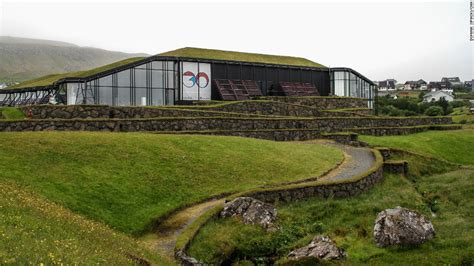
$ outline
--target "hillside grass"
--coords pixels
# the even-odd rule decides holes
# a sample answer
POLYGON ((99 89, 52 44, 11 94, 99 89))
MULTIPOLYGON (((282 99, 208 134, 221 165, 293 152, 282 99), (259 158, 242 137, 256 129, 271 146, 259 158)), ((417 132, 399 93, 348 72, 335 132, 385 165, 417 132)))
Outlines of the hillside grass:
POLYGON ((25 117, 24 113, 18 108, 12 107, 0 107, 0 119, 17 120, 24 119, 25 117))
POLYGON ((102 224, 88 220, 57 204, 53 203, 31 191, 8 181, 1 181, 0 186, 0 233, 1 237, 0 246, 0 265, 62 265, 77 264, 92 265, 96 264, 117 265, 134 265, 139 258, 158 265, 171 265, 172 262, 157 256, 156 252, 152 252, 141 247, 137 241, 123 234, 115 232, 102 224))
POLYGON ((337 165, 343 158, 342 152, 338 149, 316 144, 312 145, 293 143, 288 143, 233 137, 165 135, 138 133, 72 132, 22 132, 22 133, 0 133, 0 181, 14 182, 31 190, 90 219, 103 222, 113 228, 129 234, 138 235, 151 229, 155 220, 172 211, 220 194, 241 191, 261 186, 319 176, 337 165))
POLYGON ((474 235, 470 233, 474 230, 474 189, 472 185, 474 169, 454 170, 453 166, 437 160, 435 164, 425 157, 415 156, 408 159, 410 164, 409 178, 386 173, 384 180, 368 192, 354 198, 340 199, 312 199, 286 204, 277 204, 278 214, 277 224, 280 229, 275 232, 267 232, 258 226, 243 224, 239 218, 215 219, 201 229, 199 233, 193 241, 188 253, 204 262, 219 264, 240 261, 250 261, 254 263, 275 262, 285 263, 287 254, 294 249, 307 245, 315 235, 321 234, 328 235, 341 247, 347 251, 348 257, 341 262, 348 265, 385 265, 389 264, 402 265, 436 264, 469 265, 474 262, 474 235), (402 206, 419 211, 433 222, 437 235, 434 239, 418 247, 404 248, 400 247, 380 248, 373 243, 373 227, 376 216, 381 210, 402 206))
POLYGON ((431 131, 409 135, 401 136, 385 136, 381 137, 369 136, 360 136, 360 140, 361 140, 375 146, 398 148, 431 156, 438 157, 451 162, 467 165, 474 165, 474 129, 470 128, 469 129, 446 131, 431 131))

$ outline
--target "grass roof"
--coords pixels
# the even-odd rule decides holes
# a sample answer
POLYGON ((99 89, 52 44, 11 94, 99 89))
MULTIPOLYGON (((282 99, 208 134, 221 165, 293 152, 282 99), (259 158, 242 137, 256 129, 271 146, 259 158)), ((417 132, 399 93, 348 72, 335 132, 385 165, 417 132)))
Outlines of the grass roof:
MULTIPOLYGON (((187 47, 159 54, 157 56, 187 57, 191 58, 206 59, 223 60, 249 62, 257 63, 286 65, 306 67, 321 67, 325 68, 325 66, 301 57, 296 57, 272 55, 249 53, 218 50, 187 47)), ((11 86, 5 89, 17 89, 48 86, 64 78, 83 78, 119 67, 131 63, 144 59, 145 57, 133 57, 89 70, 65 73, 52 74, 30 80, 11 86)))
POLYGON ((39 87, 51 85, 55 82, 61 79, 66 78, 82 78, 86 77, 106 71, 144 59, 146 57, 133 57, 102 66, 88 70, 82 71, 54 74, 44 76, 34 79, 23 82, 16 85, 11 86, 5 89, 17 89, 35 87, 39 87))
POLYGON ((293 66, 314 67, 326 67, 320 64, 301 57, 296 57, 273 55, 251 53, 228 51, 209 49, 187 47, 179 49, 159 54, 159 56, 166 56, 185 57, 207 59, 237 61, 258 63, 273 64, 289 65, 293 66))

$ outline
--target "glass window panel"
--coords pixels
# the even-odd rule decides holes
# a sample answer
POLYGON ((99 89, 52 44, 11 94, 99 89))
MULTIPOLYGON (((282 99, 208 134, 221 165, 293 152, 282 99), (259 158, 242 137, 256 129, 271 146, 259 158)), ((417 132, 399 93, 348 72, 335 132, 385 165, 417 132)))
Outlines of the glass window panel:
POLYGON ((175 72, 171 71, 168 71, 167 74, 167 86, 165 87, 170 88, 175 88, 175 82, 174 82, 176 78, 175 72))
POLYGON ((340 96, 345 96, 344 89, 345 89, 344 82, 343 80, 336 80, 334 81, 335 91, 335 95, 340 96))
POLYGON ((99 104, 106 105, 112 105, 112 87, 102 87, 102 85, 99 89, 99 104))
POLYGON ((175 90, 173 89, 167 89, 166 91, 165 89, 166 103, 168 105, 174 105, 175 90))
POLYGON ((131 100, 130 93, 130 88, 128 87, 118 87, 117 90, 117 97, 118 95, 117 101, 117 105, 121 106, 125 106, 130 105, 131 100))
POLYGON ((108 75, 108 76, 103 77, 99 79, 99 86, 112 86, 112 75, 108 75))
POLYGON ((166 62, 167 64, 167 70, 173 70, 174 68, 174 62, 172 61, 168 61, 166 62))
POLYGON ((152 90, 152 105, 164 105, 164 89, 160 89, 154 88, 152 90))
POLYGON ((135 69, 135 87, 146 87, 146 70, 144 69, 135 69))
POLYGON ((157 69, 160 70, 164 68, 164 62, 162 61, 152 61, 152 67, 153 69, 157 69))
POLYGON ((130 69, 123 71, 117 73, 117 83, 119 87, 129 87, 130 85, 130 69))
POLYGON ((152 73, 152 87, 155 88, 162 88, 164 87, 163 74, 164 71, 158 70, 153 70, 152 73))
POLYGON ((140 106, 145 106, 147 105, 146 88, 136 88, 135 93, 136 93, 135 100, 135 105, 140 106))

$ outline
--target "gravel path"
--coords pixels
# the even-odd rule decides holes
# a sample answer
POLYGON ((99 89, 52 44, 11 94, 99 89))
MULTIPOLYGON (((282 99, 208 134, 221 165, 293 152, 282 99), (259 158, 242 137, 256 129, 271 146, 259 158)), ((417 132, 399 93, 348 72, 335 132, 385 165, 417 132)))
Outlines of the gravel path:
POLYGON ((374 164, 375 160, 374 156, 372 152, 369 148, 361 147, 356 147, 350 146, 334 143, 328 143, 325 145, 336 147, 342 150, 345 154, 345 161, 335 170, 330 172, 324 176, 319 179, 324 180, 334 181, 343 179, 347 179, 361 174, 365 172, 371 168, 374 164))
MULTIPOLYGON (((154 250, 167 257, 174 258, 174 248, 178 237, 182 231, 201 215, 211 208, 225 202, 223 198, 208 201, 189 207, 178 212, 168 218, 161 223, 155 233, 148 234, 140 239, 140 241, 154 250)), ((344 152, 345 158, 343 162, 336 168, 322 177, 317 180, 328 180, 333 181, 350 178, 360 174, 368 170, 375 162, 374 156, 369 148, 347 146, 330 141, 322 140, 324 141, 318 141, 302 142, 306 144, 322 144, 338 148, 344 152)), ((314 178, 311 178, 297 183, 314 182, 314 178)))

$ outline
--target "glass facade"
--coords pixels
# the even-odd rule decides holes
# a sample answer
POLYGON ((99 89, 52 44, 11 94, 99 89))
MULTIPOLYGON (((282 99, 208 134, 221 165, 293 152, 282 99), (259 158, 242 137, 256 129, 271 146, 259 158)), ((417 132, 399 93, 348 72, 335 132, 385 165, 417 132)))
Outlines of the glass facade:
POLYGON ((355 97, 360 98, 364 98, 368 99, 368 108, 373 108, 374 92, 375 86, 349 69, 345 70, 337 70, 331 71, 331 88, 332 94, 338 96, 355 97))
POLYGON ((95 79, 90 80, 84 83, 68 83, 67 88, 67 104, 97 104, 115 106, 130 106, 128 105, 143 106, 173 105, 176 99, 175 91, 178 89, 178 84, 177 63, 170 61, 153 61, 130 68, 95 79))

